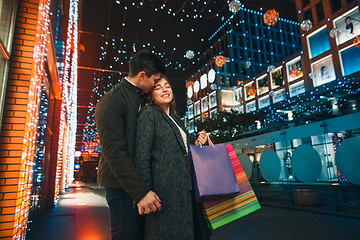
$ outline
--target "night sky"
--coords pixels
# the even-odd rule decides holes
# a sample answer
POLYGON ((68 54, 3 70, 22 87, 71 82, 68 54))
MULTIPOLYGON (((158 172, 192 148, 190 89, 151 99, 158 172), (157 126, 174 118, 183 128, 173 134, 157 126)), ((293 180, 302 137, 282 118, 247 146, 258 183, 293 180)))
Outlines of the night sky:
MULTIPOLYGON (((100 96, 92 91, 94 87, 94 78, 100 78, 105 81, 116 83, 117 79, 127 75, 129 58, 137 51, 144 50, 154 51, 162 60, 167 67, 167 75, 174 85, 178 112, 182 116, 186 110, 186 100, 185 80, 199 68, 197 58, 207 50, 212 44, 208 39, 233 13, 229 11, 228 1, 164 0, 121 1, 117 0, 87 0, 82 2, 80 7, 79 46, 80 51, 78 89, 78 119, 77 142, 81 142, 83 132, 82 128, 86 122, 89 101, 95 102, 100 96), (194 51, 195 56, 192 60, 185 57, 187 49, 194 51), (98 71, 102 69, 107 72, 98 71), (121 76, 118 72, 122 72, 121 76)), ((263 12, 274 8, 280 13, 280 17, 296 21, 297 14, 294 0, 248 0, 240 2, 247 8, 263 12)))

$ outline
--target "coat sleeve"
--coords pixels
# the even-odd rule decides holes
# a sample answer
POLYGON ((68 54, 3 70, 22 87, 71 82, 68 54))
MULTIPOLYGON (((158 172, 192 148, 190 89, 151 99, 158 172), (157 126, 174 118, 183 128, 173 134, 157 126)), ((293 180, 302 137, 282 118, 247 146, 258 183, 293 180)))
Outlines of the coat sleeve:
POLYGON ((143 178, 147 185, 151 187, 152 182, 151 181, 151 157, 154 140, 154 120, 155 122, 153 111, 149 107, 145 107, 139 114, 137 122, 136 140, 135 147, 135 164, 138 171, 139 175, 143 178))
POLYGON ((114 104, 114 99, 110 97, 105 98, 97 105, 95 114, 96 124, 99 136, 101 148, 102 148, 102 159, 109 167, 112 174, 114 175, 121 186, 131 197, 136 203, 146 195, 150 190, 150 189, 141 178, 137 172, 133 161, 128 154, 126 147, 127 145, 125 136, 123 107, 119 106, 119 104, 114 104))

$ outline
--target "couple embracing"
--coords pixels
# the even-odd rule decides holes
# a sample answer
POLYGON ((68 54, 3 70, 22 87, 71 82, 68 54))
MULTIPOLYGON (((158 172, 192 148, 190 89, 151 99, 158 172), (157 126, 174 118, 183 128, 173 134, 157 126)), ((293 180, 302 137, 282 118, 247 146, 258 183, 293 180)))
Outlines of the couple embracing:
MULTIPOLYGON (((173 90, 169 80, 163 75, 165 67, 157 56, 149 52, 143 51, 135 54, 130 61, 129 68, 129 75, 123 79, 106 94, 97 104, 95 116, 100 141, 101 153, 98 171, 98 183, 106 188, 106 199, 109 207, 112 239, 137 239, 176 240, 209 239, 211 232, 207 227, 199 205, 195 202, 194 197, 188 159, 188 134, 182 122, 175 113, 175 104, 173 90)), ((205 131, 200 131, 196 143, 204 144, 207 139, 205 131)))

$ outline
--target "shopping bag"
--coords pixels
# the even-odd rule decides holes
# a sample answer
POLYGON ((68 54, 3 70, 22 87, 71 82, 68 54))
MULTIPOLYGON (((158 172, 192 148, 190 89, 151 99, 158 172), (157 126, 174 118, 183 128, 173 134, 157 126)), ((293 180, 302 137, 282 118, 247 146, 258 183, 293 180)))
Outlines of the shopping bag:
POLYGON ((224 200, 217 200, 203 201, 203 205, 204 209, 203 212, 208 223, 209 228, 215 229, 251 213, 261 208, 261 207, 249 182, 243 169, 233 148, 231 144, 225 145, 231 160, 232 166, 236 176, 238 184, 240 188, 240 193, 234 197, 230 199, 224 200))
POLYGON ((202 146, 190 145, 190 162, 195 190, 196 200, 200 201, 235 197, 240 191, 235 175, 227 150, 224 144, 218 144, 214 145, 210 145, 202 146))

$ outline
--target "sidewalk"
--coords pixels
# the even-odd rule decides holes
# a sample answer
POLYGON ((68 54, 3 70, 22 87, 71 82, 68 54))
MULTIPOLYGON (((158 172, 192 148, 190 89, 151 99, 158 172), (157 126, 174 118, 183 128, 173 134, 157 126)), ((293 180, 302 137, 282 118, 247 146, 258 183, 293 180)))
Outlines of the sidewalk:
POLYGON ((110 240, 110 226, 107 203, 103 194, 105 190, 98 188, 94 185, 90 188, 81 182, 75 182, 67 189, 65 194, 61 196, 59 201, 55 208, 51 210, 42 222, 38 222, 33 231, 27 239, 31 240, 110 240))
MULTIPOLYGON (((218 229, 214 230, 211 240, 304 240, 317 240, 360 239, 360 220, 327 215, 273 207, 263 206, 262 209, 218 229)), ((81 183, 72 185, 61 198, 57 206, 52 209, 42 225, 33 232, 32 237, 27 240, 46 240, 50 239, 55 240, 110 240, 110 232, 107 206, 104 196, 104 190, 94 185, 87 185, 81 183)))

